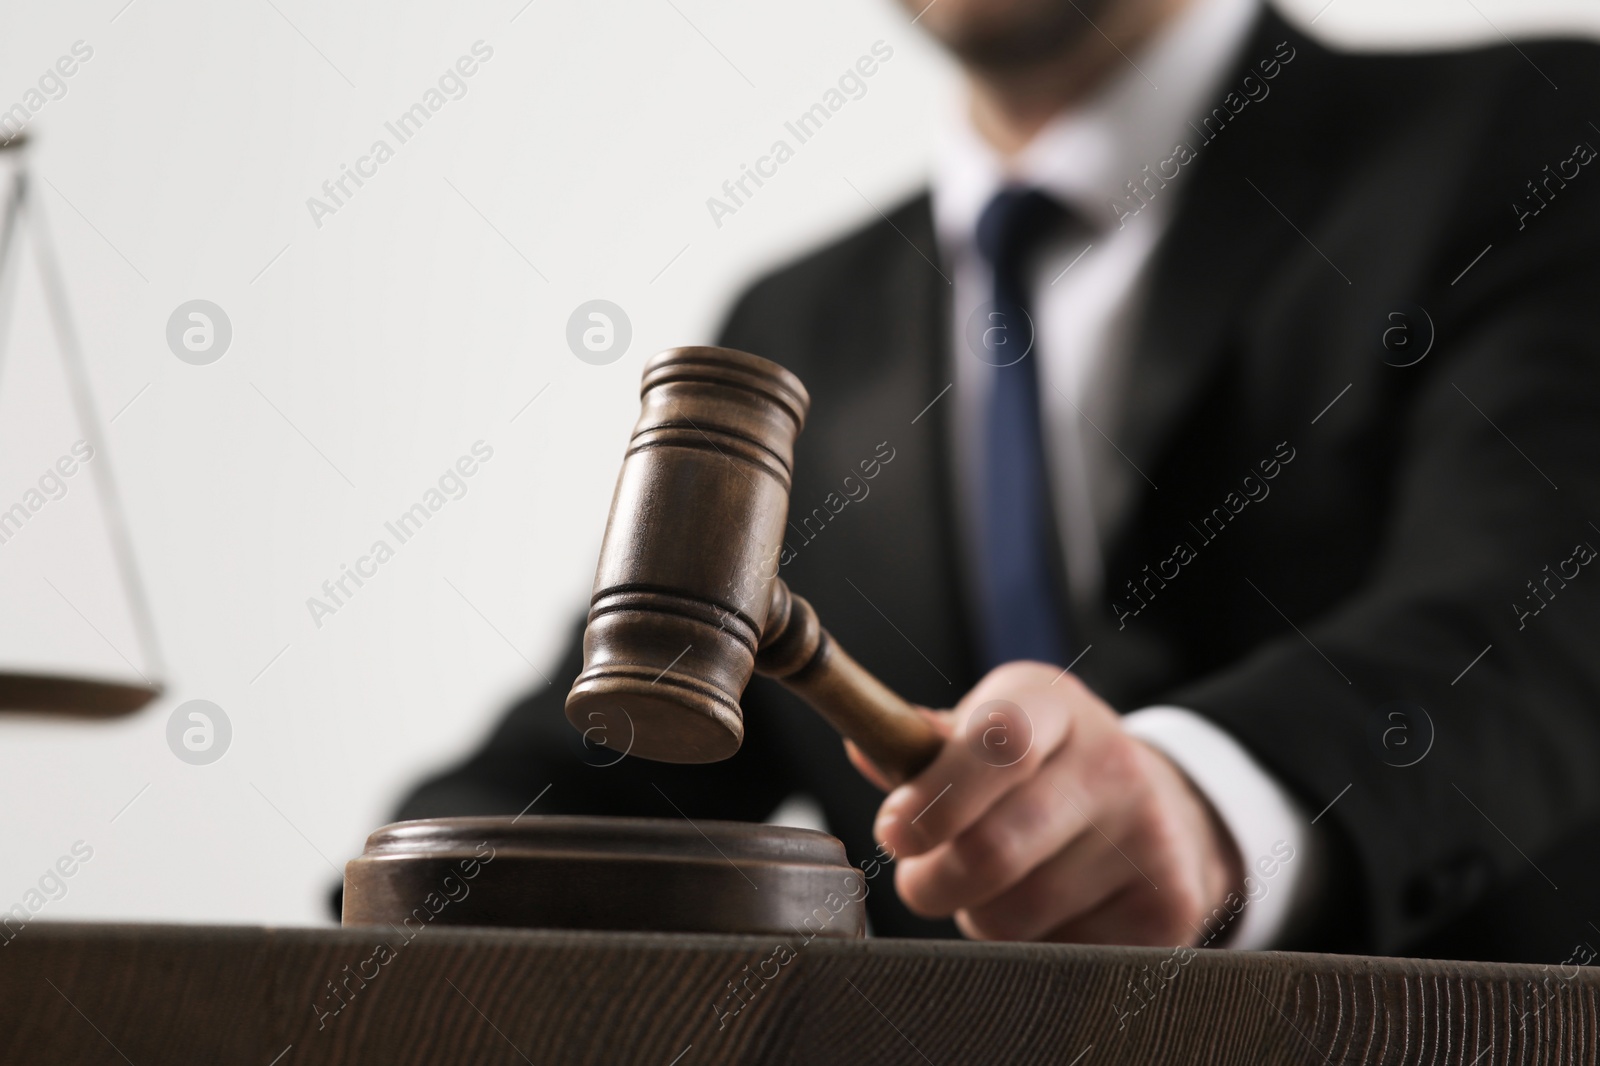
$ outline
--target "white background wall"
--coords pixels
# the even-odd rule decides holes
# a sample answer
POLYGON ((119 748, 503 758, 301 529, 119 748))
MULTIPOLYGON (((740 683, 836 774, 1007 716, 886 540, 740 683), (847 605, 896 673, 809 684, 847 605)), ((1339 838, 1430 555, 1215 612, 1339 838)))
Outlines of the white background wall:
MULTIPOLYGON (((56 239, 167 662, 168 695, 138 716, 105 725, 0 717, 0 910, 11 906, 79 839, 95 853, 40 917, 292 923, 325 922, 325 889, 411 780, 473 747, 510 699, 551 665, 586 594, 644 358, 665 346, 709 340, 733 289, 756 270, 873 213, 920 183, 937 114, 956 92, 950 70, 890 3, 675 0, 313 4, 300 0, 118 0, 49 4, 5 0, 0 49, 0 108, 13 103, 78 40, 95 52, 32 124, 34 185, 56 239), (715 227, 704 202, 880 38, 896 50, 861 100, 850 104, 734 217, 715 227), (343 609, 316 628, 305 602, 480 439, 495 456, 343 609), (478 39, 495 50, 467 87, 319 229, 304 203, 376 138, 478 39), (628 354, 608 367, 580 363, 563 339, 569 313, 594 297, 621 304, 634 326, 628 354), (178 703, 201 697, 222 706, 234 727, 228 754, 208 767, 184 764, 166 746, 166 720, 178 703), (232 348, 208 367, 179 362, 164 341, 168 315, 193 297, 217 302, 233 322, 232 348)), ((136 647, 110 580, 89 483, 81 476, 0 552, 0 664, 25 653, 116 670, 136 647)), ((1331 39, 1374 42, 1493 40, 1558 27, 1600 28, 1592 0, 1334 0, 1313 29, 1331 39)), ((0 377, 0 507, 9 506, 78 436, 26 278, 0 377)), ((1289 13, 1307 23, 1325 0, 1294 0, 1289 13)))

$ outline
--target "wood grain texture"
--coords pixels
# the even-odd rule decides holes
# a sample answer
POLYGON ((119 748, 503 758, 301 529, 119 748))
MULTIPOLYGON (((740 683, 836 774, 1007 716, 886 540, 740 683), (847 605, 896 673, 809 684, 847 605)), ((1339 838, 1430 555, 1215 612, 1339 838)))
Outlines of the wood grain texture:
POLYGON ((464 1063, 729 1064, 1147 1064, 1543 1064, 1595 1062, 1600 969, 1497 965, 1314 955, 907 941, 814 940, 777 966, 772 937, 425 929, 410 941, 393 934, 391 961, 364 967, 379 939, 375 931, 33 923, 0 949, 0 1063, 213 1063, 379 1063, 399 1065, 464 1063), (727 986, 749 966, 775 975, 730 1016, 727 986), (325 983, 343 977, 351 983, 339 1013, 325 983), (376 974, 363 984, 345 976, 359 968, 376 974))

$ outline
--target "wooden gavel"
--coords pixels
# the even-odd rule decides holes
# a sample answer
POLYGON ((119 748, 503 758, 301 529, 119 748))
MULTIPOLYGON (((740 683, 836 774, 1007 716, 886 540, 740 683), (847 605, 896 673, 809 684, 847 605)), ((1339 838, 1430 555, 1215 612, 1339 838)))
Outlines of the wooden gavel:
POLYGON ((809 394, 796 376, 768 360, 722 347, 683 347, 659 353, 644 365, 640 413, 618 478, 597 571, 584 640, 584 668, 565 701, 567 719, 593 743, 653 760, 682 763, 716 762, 736 754, 745 733, 739 699, 755 670, 777 679, 803 698, 890 777, 903 781, 923 769, 943 746, 941 736, 924 717, 851 658, 822 628, 812 607, 777 576, 791 488, 794 445, 809 409, 809 394))

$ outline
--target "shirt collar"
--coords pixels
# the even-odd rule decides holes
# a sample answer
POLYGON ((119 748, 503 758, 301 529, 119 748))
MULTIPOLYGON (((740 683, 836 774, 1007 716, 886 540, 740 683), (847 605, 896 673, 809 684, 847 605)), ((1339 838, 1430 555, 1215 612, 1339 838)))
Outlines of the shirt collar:
POLYGON ((1124 69, 1079 105, 1054 117, 1016 158, 1005 162, 973 129, 965 106, 947 121, 936 159, 932 197, 940 240, 961 247, 972 241, 979 215, 994 193, 1008 182, 1028 184, 1053 193, 1098 228, 1116 221, 1109 204, 1124 197, 1124 184, 1171 155, 1175 143, 1186 138, 1191 120, 1210 109, 1223 92, 1222 81, 1246 40, 1259 8, 1259 0, 1196 0, 1128 59, 1124 69))

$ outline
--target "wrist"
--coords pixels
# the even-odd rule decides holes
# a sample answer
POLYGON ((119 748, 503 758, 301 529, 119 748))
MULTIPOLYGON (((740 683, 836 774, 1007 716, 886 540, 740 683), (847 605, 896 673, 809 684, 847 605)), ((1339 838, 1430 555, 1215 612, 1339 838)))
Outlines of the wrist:
MULTIPOLYGON (((1191 827, 1192 860, 1195 865, 1195 880, 1200 887, 1203 905, 1202 914, 1227 913, 1228 900, 1241 897, 1245 887, 1246 873, 1242 852, 1223 818, 1205 794, 1180 766, 1157 747, 1135 737, 1135 742, 1147 750, 1150 756, 1163 767, 1175 793, 1186 809, 1185 823, 1191 827)), ((1203 944, 1215 946, 1203 931, 1197 929, 1192 946, 1203 944)))
POLYGON ((1198 713, 1177 706, 1155 706, 1123 715, 1123 729, 1167 755, 1207 800, 1244 859, 1242 881, 1224 892, 1222 905, 1207 912, 1201 923, 1204 944, 1254 950, 1286 946, 1315 906, 1314 893, 1321 880, 1318 834, 1298 802, 1232 735, 1198 713))

